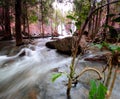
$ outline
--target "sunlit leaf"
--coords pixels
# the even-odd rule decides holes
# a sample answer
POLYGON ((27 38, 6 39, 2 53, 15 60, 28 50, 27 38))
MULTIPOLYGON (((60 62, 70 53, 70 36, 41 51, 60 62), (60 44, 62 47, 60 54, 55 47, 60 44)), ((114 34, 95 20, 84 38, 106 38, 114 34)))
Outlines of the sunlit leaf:
POLYGON ((58 74, 53 74, 52 77, 52 82, 55 82, 57 78, 58 79, 61 75, 62 77, 62 73, 56 73, 58 74))
POLYGON ((100 82, 96 82, 95 80, 92 80, 90 83, 91 88, 90 86, 89 97, 89 99, 105 99, 105 95, 107 91, 107 88, 103 85, 104 84, 100 82))
POLYGON ((97 88, 97 86, 94 80, 91 80, 90 83, 90 88, 89 95, 89 99, 93 99, 95 94, 96 94, 97 88))
POLYGON ((107 91, 107 88, 100 82, 98 87, 97 90, 97 94, 96 97, 97 95, 96 99, 105 99, 105 95, 107 91))

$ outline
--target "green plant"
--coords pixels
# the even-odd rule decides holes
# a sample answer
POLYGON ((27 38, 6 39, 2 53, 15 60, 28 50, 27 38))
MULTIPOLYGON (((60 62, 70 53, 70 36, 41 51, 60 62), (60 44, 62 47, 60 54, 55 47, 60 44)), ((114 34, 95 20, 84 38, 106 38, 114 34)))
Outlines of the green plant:
POLYGON ((90 88, 89 95, 89 99, 105 99, 105 94, 106 96, 107 88, 103 85, 104 84, 100 82, 95 80, 91 80, 90 83, 90 88))
MULTIPOLYGON (((95 9, 93 9, 91 8, 87 17, 86 18, 86 19, 83 25, 82 26, 81 28, 81 24, 78 19, 80 18, 76 17, 76 15, 72 15, 66 16, 72 20, 75 20, 75 24, 78 30, 79 30, 79 33, 78 40, 75 42, 74 43, 73 49, 74 47, 73 51, 73 55, 72 58, 73 56, 69 69, 70 69, 70 73, 68 75, 67 94, 68 98, 70 96, 70 92, 72 85, 72 84, 76 84, 76 82, 77 82, 79 77, 87 71, 92 71, 90 70, 97 72, 97 75, 98 73, 100 80, 102 78, 101 74, 97 69, 93 68, 86 68, 81 71, 80 74, 79 73, 76 77, 75 74, 75 61, 78 49, 79 43, 81 39, 82 35, 83 34, 86 27, 93 14, 100 9, 101 9, 105 6, 109 4, 105 4, 105 5, 99 7, 95 9)), ((108 45, 111 50, 111 47, 105 42, 102 44, 104 45, 100 45, 101 47, 100 48, 102 48, 102 47, 103 46, 108 47, 108 45)), ((103 85, 104 84, 100 84, 100 88, 97 89, 100 89, 98 90, 105 89, 103 85)), ((113 87, 113 85, 114 81, 111 86, 113 87)), ((57 76, 57 78, 59 77, 61 76, 57 76)), ((111 4, 113 3, 112 1, 111 4)), ((118 47, 117 49, 119 49, 118 47)), ((100 92, 99 94, 101 94, 100 92)))
MULTIPOLYGON (((71 74, 63 73, 57 73, 52 75, 52 82, 56 81, 58 78, 62 76, 62 74, 66 74, 68 78, 70 81, 70 82, 68 80, 68 85, 69 83, 72 84, 74 84, 76 87, 77 81, 78 83, 78 78, 82 76, 85 72, 89 71, 93 71, 98 74, 99 77, 98 78, 99 80, 103 78, 101 73, 99 72, 100 71, 94 68, 88 67, 86 68, 84 68, 80 73, 75 76, 75 73, 73 69, 71 73, 70 71, 71 74)), ((70 87, 67 89, 67 93, 69 89, 70 92, 69 88, 71 89, 71 86, 70 84, 70 87)), ((69 96, 69 93, 66 94, 69 96)), ((69 67, 72 68, 74 67, 69 67)))
POLYGON ((110 51, 114 53, 117 51, 120 52, 120 46, 115 45, 105 42, 103 42, 99 44, 94 44, 94 46, 99 47, 97 48, 102 49, 104 47, 105 47, 110 51))
MULTIPOLYGON (((108 56, 108 61, 107 59, 108 62, 107 63, 108 67, 107 65, 108 69, 108 73, 105 80, 105 85, 108 89, 109 87, 109 93, 107 97, 109 98, 111 95, 114 85, 116 79, 117 71, 119 64, 119 58, 120 50, 120 46, 115 45, 107 43, 108 42, 104 42, 100 44, 96 44, 94 45, 101 49, 103 47, 107 47, 108 50, 111 51, 111 55, 108 56), (115 66, 115 71, 114 69, 115 66), (112 76, 113 73, 113 78, 112 76)), ((106 70, 105 68, 104 72, 106 70)))
POLYGON ((30 23, 34 23, 37 22, 38 18, 36 15, 30 15, 29 17, 30 23))
MULTIPOLYGON (((104 29, 108 30, 106 29, 110 30, 109 31, 110 38, 114 39, 118 39, 116 40, 119 41, 119 37, 120 38, 118 33, 117 32, 116 28, 112 25, 106 24, 103 25, 104 29)), ((112 23, 120 23, 120 15, 119 14, 115 14, 111 13, 113 14, 109 14, 106 16, 110 18, 112 23)), ((107 32, 106 31, 106 33, 107 33, 107 32)))
POLYGON ((77 28, 78 30, 80 28, 81 24, 82 24, 80 19, 79 16, 78 16, 75 14, 70 14, 66 16, 68 18, 75 21, 75 24, 74 24, 77 28))
POLYGON ((53 74, 52 77, 52 82, 56 81, 58 78, 62 76, 62 73, 55 73, 57 74, 53 74))
MULTIPOLYGON (((68 74, 67 95, 69 97, 70 96, 70 91, 71 91, 72 84, 76 84, 77 83, 78 79, 82 74, 84 74, 86 71, 91 71, 91 70, 97 72, 98 75, 99 75, 99 79, 101 79, 102 78, 101 73, 97 69, 94 68, 85 68, 85 69, 83 69, 83 71, 80 72, 80 74, 77 75, 77 76, 75 76, 75 60, 77 55, 78 47, 79 46, 79 42, 80 42, 82 35, 84 31, 86 26, 87 26, 88 21, 92 14, 92 12, 90 11, 90 14, 88 14, 88 16, 85 21, 83 25, 82 28, 81 28, 81 21, 80 21, 80 17, 79 16, 76 16, 76 14, 66 16, 71 19, 70 19, 75 21, 75 25, 77 27, 77 30, 80 30, 79 32, 80 32, 80 34, 77 41, 76 41, 73 40, 73 43, 72 43, 72 48, 74 48, 72 49, 72 56, 73 57, 69 69, 70 69, 70 73, 68 74), (80 30, 80 28, 82 29, 80 30)), ((72 32, 72 31, 71 32, 72 32)))

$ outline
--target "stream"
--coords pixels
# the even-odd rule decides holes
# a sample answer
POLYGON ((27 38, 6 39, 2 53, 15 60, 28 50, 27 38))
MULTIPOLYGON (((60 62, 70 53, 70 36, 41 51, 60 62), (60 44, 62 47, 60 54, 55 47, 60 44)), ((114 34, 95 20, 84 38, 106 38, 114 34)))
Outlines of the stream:
MULTIPOLYGON (((66 55, 62 55, 56 52, 56 50, 50 49, 45 47, 45 43, 51 39, 49 38, 46 38, 42 39, 38 39, 34 41, 33 40, 33 44, 23 45, 25 46, 17 47, 15 45, 15 41, 1 41, 0 44, 0 99, 67 99, 66 93, 67 85, 66 87, 67 82, 67 78, 65 74, 54 82, 51 81, 52 75, 58 72, 62 72, 67 73, 69 72, 69 68, 71 61, 72 57, 70 57, 66 55)), ((88 99, 89 90, 88 81, 88 80, 92 79, 97 76, 93 72, 91 77, 91 73, 86 73, 86 74, 82 76, 79 82, 76 87, 73 87, 71 91, 71 98, 69 99, 88 99)), ((96 63, 84 61, 84 57, 78 61, 78 63, 76 67, 76 73, 78 73, 84 68, 88 66, 94 66, 99 67, 100 70, 102 68, 100 63, 96 63)), ((119 93, 120 91, 120 75, 119 77, 118 75, 115 83, 115 87, 113 91, 111 99, 119 99, 120 95, 119 93)), ((89 57, 92 54, 88 54, 89 57)))

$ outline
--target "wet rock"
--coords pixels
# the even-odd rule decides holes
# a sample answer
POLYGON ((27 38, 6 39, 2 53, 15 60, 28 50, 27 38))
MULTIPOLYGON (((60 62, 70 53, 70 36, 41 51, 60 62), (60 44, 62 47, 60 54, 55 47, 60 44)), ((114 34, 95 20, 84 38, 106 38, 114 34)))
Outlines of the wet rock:
POLYGON ((83 60, 88 61, 92 61, 99 62, 103 62, 107 63, 108 59, 107 57, 112 55, 111 54, 110 52, 107 53, 99 55, 96 55, 91 57, 87 57, 83 60))
MULTIPOLYGON (((71 55, 72 53, 72 42, 75 42, 76 39, 73 39, 73 37, 66 37, 66 38, 55 40, 57 41, 51 41, 46 43, 46 45, 48 48, 57 49, 57 51, 63 54, 71 55)), ((81 46, 79 46, 78 49, 78 55, 81 51, 81 46)))
POLYGON ((49 41, 51 42, 47 42, 46 45, 48 48, 55 49, 56 41, 49 41))
POLYGON ((107 62, 107 58, 106 55, 96 55, 92 57, 88 57, 83 60, 87 61, 91 61, 100 62, 107 62))
POLYGON ((26 55, 26 52, 24 51, 20 53, 19 56, 20 57, 22 57, 26 55))

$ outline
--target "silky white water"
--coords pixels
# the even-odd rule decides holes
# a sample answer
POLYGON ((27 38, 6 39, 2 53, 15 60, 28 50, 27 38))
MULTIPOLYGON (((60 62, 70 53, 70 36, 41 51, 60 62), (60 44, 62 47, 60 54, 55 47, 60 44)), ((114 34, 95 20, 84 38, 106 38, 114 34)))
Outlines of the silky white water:
MULTIPOLYGON (((4 99, 1 97, 8 97, 10 94, 10 96, 15 93, 15 92, 20 90, 23 88, 31 86, 35 84, 38 80, 42 82, 42 79, 43 81, 45 74, 46 76, 48 72, 54 68, 60 67, 66 64, 69 64, 71 59, 71 58, 66 56, 62 56, 56 53, 56 52, 57 51, 48 49, 43 45, 45 44, 45 40, 38 40, 36 44, 34 45, 27 45, 27 46, 22 48, 17 54, 12 56, 6 55, 1 55, 0 58, 0 94, 0 99, 4 99), (24 52, 26 54, 22 56, 19 55, 24 52)), ((7 49, 1 49, 1 53, 6 53, 3 51, 8 50, 6 51, 15 50, 13 49, 8 49, 9 48, 8 46, 12 46, 8 44, 7 48, 7 49)), ((11 51, 13 54, 15 53, 11 51)))
MULTIPOLYGON (((33 44, 30 44, 19 47, 16 47, 14 41, 2 42, 0 42, 0 99, 67 99, 66 96, 66 89, 67 77, 64 76, 58 79, 56 82, 52 83, 51 80, 51 74, 55 72, 68 71, 69 71, 69 67, 72 59, 70 56, 62 55, 56 52, 56 50, 50 49, 45 47, 45 43, 51 39, 49 38, 47 39, 41 39, 33 41, 33 44), (31 93, 36 95, 36 98, 31 98, 31 93)), ((79 83, 76 88, 72 88, 71 93, 71 99, 87 99, 88 94, 88 90, 84 85, 84 84, 79 83)), ((118 92, 120 91, 120 87, 119 85, 120 81, 120 77, 118 75, 117 78, 111 99, 119 99, 120 96, 118 92)), ((97 64, 93 62, 85 62, 83 58, 78 61, 78 66, 77 68, 78 74, 84 67, 89 66, 96 66, 97 64)), ((85 76, 81 79, 83 80, 86 78, 91 78, 90 74, 89 76, 85 76)), ((87 57, 89 57, 93 56, 91 52, 87 57)))

